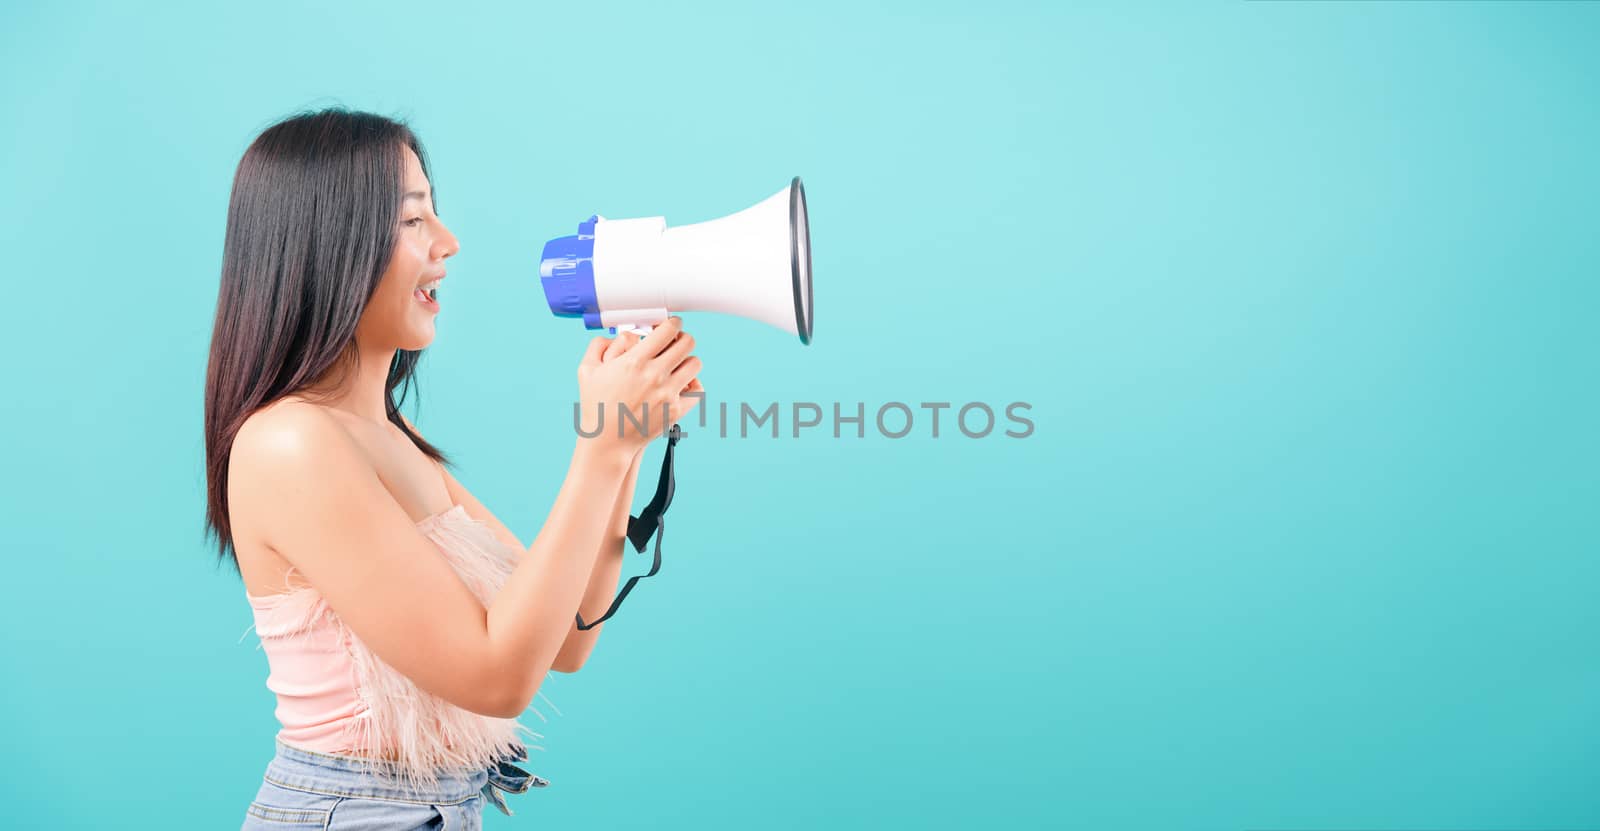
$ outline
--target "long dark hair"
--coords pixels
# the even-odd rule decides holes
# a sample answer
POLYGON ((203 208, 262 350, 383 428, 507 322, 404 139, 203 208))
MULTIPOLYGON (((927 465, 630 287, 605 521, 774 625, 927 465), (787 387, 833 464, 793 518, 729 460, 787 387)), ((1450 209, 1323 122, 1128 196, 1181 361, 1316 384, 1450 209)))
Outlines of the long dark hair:
MULTIPOLYGON (((227 484, 231 446, 242 424, 254 411, 286 395, 303 391, 331 371, 339 383, 354 370, 359 357, 355 342, 356 325, 385 271, 395 245, 404 188, 404 147, 409 146, 428 172, 427 154, 411 129, 401 122, 374 114, 331 108, 292 115, 265 129, 247 148, 236 170, 228 212, 221 277, 205 386, 204 417, 208 503, 204 532, 216 541, 219 560, 230 559, 239 572, 228 506, 227 484)), ((407 427, 398 409, 412 386, 420 351, 398 349, 388 374, 385 393, 386 416, 426 455, 448 465, 447 456, 407 427)))

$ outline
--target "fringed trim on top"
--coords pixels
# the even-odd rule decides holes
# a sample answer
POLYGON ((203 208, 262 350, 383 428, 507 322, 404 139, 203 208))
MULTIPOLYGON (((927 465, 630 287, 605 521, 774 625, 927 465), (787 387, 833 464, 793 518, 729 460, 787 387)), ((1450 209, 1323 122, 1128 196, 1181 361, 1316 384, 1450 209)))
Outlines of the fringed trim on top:
MULTIPOLYGON (((287 636, 321 626, 332 626, 350 657, 355 687, 364 709, 344 726, 344 747, 362 752, 358 757, 371 775, 413 790, 437 784, 439 772, 471 773, 490 767, 497 759, 513 756, 518 746, 527 747, 518 734, 543 738, 517 720, 478 715, 423 690, 379 658, 348 628, 314 588, 302 586, 275 598, 271 618, 256 625, 258 636, 287 636)), ((487 524, 475 519, 459 504, 417 523, 417 529, 435 544, 469 589, 487 609, 514 569, 521 552, 504 544, 487 524)))

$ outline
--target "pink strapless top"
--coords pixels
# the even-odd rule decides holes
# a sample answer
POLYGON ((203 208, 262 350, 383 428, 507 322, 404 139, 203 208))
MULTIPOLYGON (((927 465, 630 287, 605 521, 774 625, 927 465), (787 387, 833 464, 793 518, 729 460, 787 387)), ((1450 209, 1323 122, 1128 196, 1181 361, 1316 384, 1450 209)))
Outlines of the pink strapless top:
MULTIPOLYGON (((417 688, 413 682, 378 658, 349 630, 312 586, 290 587, 290 591, 266 596, 246 595, 270 669, 266 685, 277 696, 278 739, 289 745, 318 752, 360 756, 373 774, 414 786, 434 784, 440 769, 483 769, 524 743, 518 736, 542 737, 518 721, 475 714, 417 688)), ((489 525, 475 519, 459 504, 415 523, 487 609, 523 553, 499 540, 489 525)))

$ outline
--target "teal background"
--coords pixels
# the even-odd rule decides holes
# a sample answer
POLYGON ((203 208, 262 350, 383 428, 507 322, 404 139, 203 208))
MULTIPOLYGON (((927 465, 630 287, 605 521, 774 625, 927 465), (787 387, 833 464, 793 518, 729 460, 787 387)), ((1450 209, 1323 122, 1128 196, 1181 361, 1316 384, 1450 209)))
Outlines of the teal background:
MULTIPOLYGON (((431 152, 439 211, 462 241, 423 370, 418 426, 459 461, 457 476, 527 541, 538 531, 565 471, 582 326, 549 315, 535 280, 538 247, 592 213, 696 223, 754 204, 801 174, 811 202, 817 312, 813 346, 754 322, 687 312, 711 402, 924 402, 1030 402, 1033 436, 972 439, 920 417, 908 438, 746 437, 693 431, 682 447, 662 571, 632 592, 582 673, 550 677, 530 767, 554 783, 485 818, 487 828, 939 828, 1452 829, 1600 827, 1597 370, 1600 6, 1592 3, 776 4, 761 10, 734 4, 33 4, 12 5, 0 34, 0 180, 6 276, 6 538, 0 789, 12 827, 236 828, 270 758, 276 722, 241 585, 204 544, 201 397, 232 169, 256 132, 298 109, 339 103, 409 119, 431 152)), ((635 508, 651 493, 661 445, 648 452, 635 508)))

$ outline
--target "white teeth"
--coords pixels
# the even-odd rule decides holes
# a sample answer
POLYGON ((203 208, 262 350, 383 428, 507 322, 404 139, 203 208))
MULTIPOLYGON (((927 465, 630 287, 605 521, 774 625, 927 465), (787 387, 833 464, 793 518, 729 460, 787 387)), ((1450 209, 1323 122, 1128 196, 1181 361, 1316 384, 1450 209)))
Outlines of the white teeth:
POLYGON ((425 293, 427 293, 436 290, 440 281, 439 280, 435 280, 428 283, 423 284, 417 287, 425 293))

